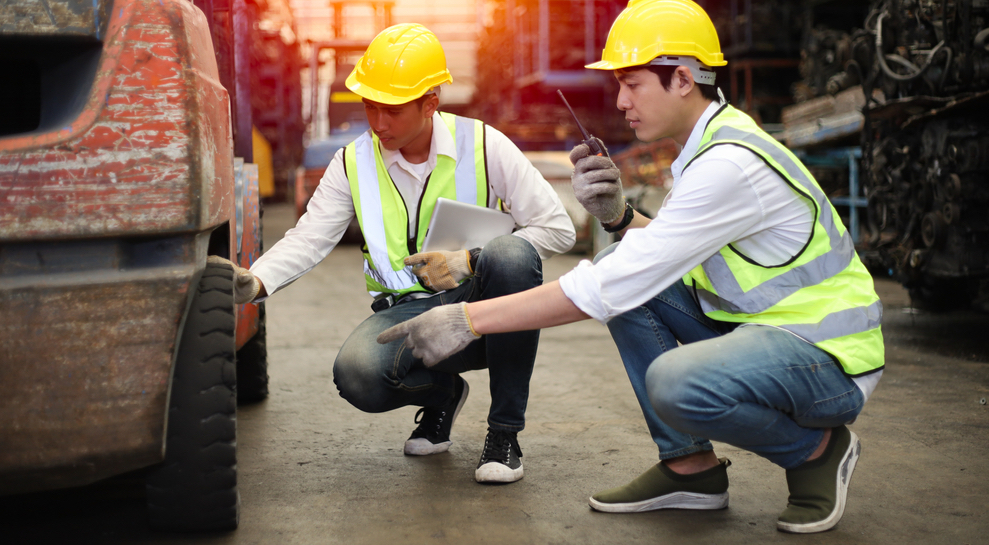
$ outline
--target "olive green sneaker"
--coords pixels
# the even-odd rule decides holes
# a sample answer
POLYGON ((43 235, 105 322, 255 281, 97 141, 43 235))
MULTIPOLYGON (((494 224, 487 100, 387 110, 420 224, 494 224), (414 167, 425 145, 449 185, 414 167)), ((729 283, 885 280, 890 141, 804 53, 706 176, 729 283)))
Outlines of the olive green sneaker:
POLYGON ((861 444, 856 434, 850 431, 844 425, 833 429, 829 443, 822 455, 818 458, 786 471, 789 496, 787 507, 779 517, 777 526, 779 530, 794 533, 813 533, 826 531, 835 526, 842 516, 845 506, 848 487, 854 469, 861 452, 861 444))
POLYGON ((623 486, 603 491, 591 497, 589 503, 593 510, 616 513, 629 513, 671 508, 704 510, 721 509, 728 506, 728 480, 726 468, 732 464, 727 458, 719 458, 720 465, 696 474, 682 475, 674 472, 660 462, 635 479, 623 486))

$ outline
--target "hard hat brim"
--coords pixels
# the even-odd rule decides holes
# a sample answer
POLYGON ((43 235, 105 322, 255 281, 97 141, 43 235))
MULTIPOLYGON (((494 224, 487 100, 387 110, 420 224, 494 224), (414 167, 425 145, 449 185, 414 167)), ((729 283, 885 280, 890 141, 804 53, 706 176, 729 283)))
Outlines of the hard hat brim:
POLYGON ((620 66, 616 64, 609 61, 601 60, 584 66, 588 69, 601 70, 614 70, 627 67, 628 66, 620 66))
MULTIPOLYGON (((599 70, 616 70, 633 67, 640 67, 644 68, 649 65, 651 59, 644 63, 636 62, 621 63, 612 61, 604 60, 585 65, 585 68, 599 70)), ((727 61, 722 60, 707 66, 723 66, 727 65, 727 61)), ((688 56, 692 58, 697 58, 692 55, 680 55, 683 56, 688 56)))

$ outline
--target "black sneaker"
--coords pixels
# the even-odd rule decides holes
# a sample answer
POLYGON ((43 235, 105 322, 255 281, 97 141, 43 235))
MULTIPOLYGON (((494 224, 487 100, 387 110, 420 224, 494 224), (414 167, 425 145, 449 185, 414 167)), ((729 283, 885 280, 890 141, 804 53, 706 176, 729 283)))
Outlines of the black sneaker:
POLYGON ((475 480, 480 483, 510 483, 520 480, 523 476, 523 468, 520 460, 522 453, 517 441, 517 433, 511 432, 489 430, 486 438, 484 448, 479 463, 475 472, 475 480))
POLYGON ((404 454, 420 456, 446 452, 452 443, 450 436, 452 426, 464 404, 469 392, 468 384, 461 377, 455 376, 455 395, 450 404, 440 407, 423 407, 416 414, 415 421, 418 425, 404 445, 404 454))

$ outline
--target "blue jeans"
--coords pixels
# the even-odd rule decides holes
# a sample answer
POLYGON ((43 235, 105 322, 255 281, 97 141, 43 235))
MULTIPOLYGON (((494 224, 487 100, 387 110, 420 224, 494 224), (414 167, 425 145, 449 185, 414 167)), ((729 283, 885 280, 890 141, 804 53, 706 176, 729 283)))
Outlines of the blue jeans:
MULTIPOLYGON (((823 438, 824 429, 852 422, 865 404, 862 392, 828 353, 782 329, 761 325, 742 325, 715 321, 705 316, 683 282, 679 281, 645 304, 613 319, 608 323, 654 441, 659 447, 661 460, 712 449, 711 439, 751 451, 786 469, 798 466, 808 458, 823 438)), ((611 251, 609 247, 597 259, 611 251)))
POLYGON ((487 424, 493 430, 518 432, 523 429, 531 376, 538 344, 539 330, 487 335, 469 345, 462 351, 428 369, 407 349, 404 341, 379 345, 375 338, 389 327, 415 317, 439 305, 488 299, 523 291, 542 284, 542 264, 539 255, 530 243, 516 236, 509 235, 496 238, 485 246, 479 256, 474 276, 456 288, 432 297, 403 302, 374 314, 361 323, 342 345, 334 364, 334 381, 342 397, 362 411, 376 413, 407 406, 439 407, 450 403, 454 395, 455 375, 470 370, 489 369, 491 403, 487 424))

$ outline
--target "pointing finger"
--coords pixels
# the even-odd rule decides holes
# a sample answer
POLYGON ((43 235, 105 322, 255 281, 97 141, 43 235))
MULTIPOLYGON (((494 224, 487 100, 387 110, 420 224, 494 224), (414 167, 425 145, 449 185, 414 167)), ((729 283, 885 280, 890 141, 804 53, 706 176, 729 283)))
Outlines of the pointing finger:
POLYGON ((387 344, 391 342, 405 338, 409 332, 408 324, 404 322, 390 328, 379 334, 376 340, 380 344, 387 344))

